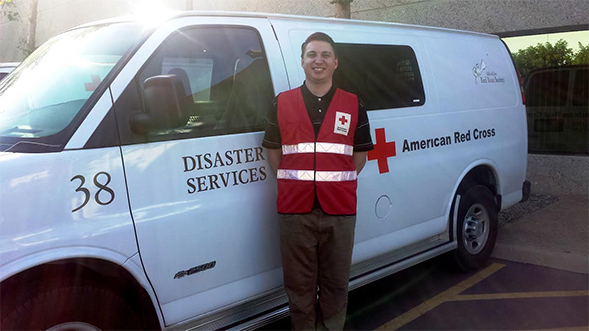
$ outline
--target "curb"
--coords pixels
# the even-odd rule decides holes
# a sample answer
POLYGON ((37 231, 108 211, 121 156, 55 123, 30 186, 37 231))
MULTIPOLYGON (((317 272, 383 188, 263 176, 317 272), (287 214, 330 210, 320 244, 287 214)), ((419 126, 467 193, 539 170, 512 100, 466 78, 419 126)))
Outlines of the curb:
POLYGON ((589 274, 589 257, 585 255, 581 255, 572 253, 560 252, 531 247, 525 247, 497 242, 491 256, 497 258, 512 261, 538 265, 548 267, 585 274, 589 274))

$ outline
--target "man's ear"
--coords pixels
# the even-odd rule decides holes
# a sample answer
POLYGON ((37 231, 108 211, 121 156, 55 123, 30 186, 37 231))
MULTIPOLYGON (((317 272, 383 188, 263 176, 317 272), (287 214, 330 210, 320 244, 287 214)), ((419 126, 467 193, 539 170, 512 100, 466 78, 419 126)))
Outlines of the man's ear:
POLYGON ((333 69, 337 69, 338 65, 338 58, 335 58, 335 68, 333 69))

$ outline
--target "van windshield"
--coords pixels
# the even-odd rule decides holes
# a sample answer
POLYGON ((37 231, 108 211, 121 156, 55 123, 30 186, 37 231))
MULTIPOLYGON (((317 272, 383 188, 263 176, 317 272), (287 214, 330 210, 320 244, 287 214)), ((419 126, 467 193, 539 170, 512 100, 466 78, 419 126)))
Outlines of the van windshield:
POLYGON ((118 23, 80 28, 66 32, 49 40, 32 54, 15 70, 0 83, 0 150, 10 150, 15 144, 26 142, 37 145, 50 144, 63 147, 67 135, 59 135, 78 117, 83 106, 119 60, 135 45, 140 41, 145 27, 137 23, 118 23), (60 140, 55 137, 62 136, 60 140))

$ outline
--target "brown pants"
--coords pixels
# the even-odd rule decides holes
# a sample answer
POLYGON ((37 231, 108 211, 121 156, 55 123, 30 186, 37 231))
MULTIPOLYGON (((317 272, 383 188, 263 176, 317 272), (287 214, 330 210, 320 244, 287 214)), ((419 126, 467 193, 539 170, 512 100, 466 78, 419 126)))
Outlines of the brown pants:
POLYGON ((353 247, 356 216, 335 216, 326 214, 319 208, 314 208, 310 214, 281 214, 280 238, 285 290, 288 296, 292 330, 310 330, 319 329, 342 330, 345 322, 347 303, 350 266, 353 247))

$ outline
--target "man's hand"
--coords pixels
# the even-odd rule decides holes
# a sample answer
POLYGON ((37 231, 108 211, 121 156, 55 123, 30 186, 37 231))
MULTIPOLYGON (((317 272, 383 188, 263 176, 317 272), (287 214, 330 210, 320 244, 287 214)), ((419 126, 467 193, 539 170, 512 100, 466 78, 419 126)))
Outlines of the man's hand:
POLYGON ((282 150, 283 149, 280 148, 276 149, 267 149, 268 160, 269 164, 273 171, 275 175, 276 175, 278 167, 280 163, 282 155, 282 150))
POLYGON ((356 166, 357 174, 361 174, 360 173, 366 163, 367 159, 367 156, 368 152, 354 152, 353 154, 353 158, 355 166, 356 166))

